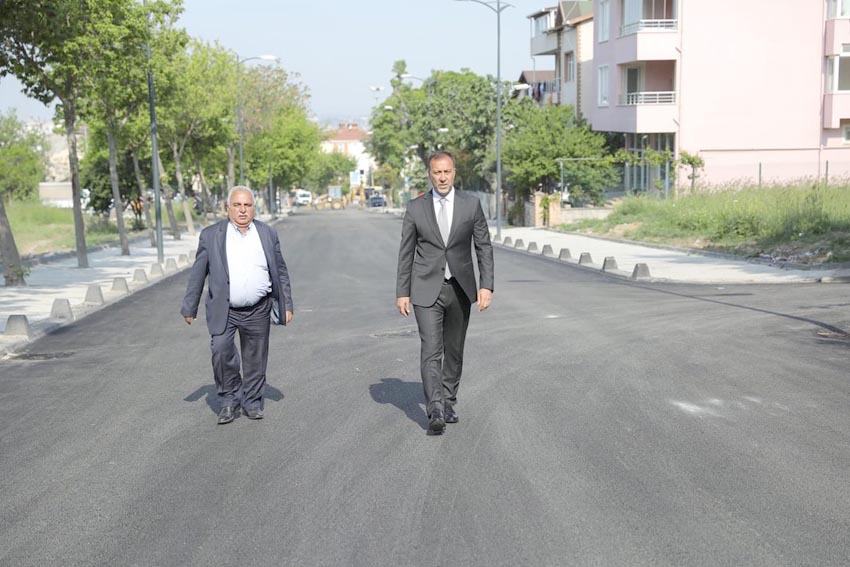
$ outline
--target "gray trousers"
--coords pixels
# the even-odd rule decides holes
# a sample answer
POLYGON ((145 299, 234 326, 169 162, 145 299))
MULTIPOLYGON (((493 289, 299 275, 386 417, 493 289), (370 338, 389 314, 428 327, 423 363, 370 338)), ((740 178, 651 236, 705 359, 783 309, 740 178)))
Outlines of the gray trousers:
POLYGON ((222 334, 211 336, 212 366, 221 407, 236 407, 240 405, 246 409, 263 409, 263 392, 265 384, 269 345, 270 315, 272 298, 268 296, 250 308, 229 309, 227 324, 222 334), (239 332, 240 350, 235 345, 235 334, 239 332), (240 377, 240 365, 242 372, 240 377))
POLYGON ((455 279, 444 283, 435 304, 429 307, 413 306, 419 331, 421 346, 420 368, 426 403, 426 411, 430 417, 435 409, 443 410, 456 404, 459 384, 462 372, 464 344, 469 321, 471 303, 455 279))

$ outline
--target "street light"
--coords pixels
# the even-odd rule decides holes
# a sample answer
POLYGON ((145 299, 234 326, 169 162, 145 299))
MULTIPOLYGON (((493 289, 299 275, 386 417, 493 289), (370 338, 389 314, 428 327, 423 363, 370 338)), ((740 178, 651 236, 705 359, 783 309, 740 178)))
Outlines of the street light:
POLYGON ((461 2, 474 2, 484 6, 492 11, 496 14, 497 24, 497 107, 496 130, 497 171, 496 190, 496 212, 497 220, 496 241, 501 240, 501 187, 502 183, 501 142, 501 122, 502 90, 500 70, 500 47, 501 25, 501 11, 513 6, 500 0, 491 1, 477 0, 454 0, 461 2))
POLYGON ((400 79, 412 79, 420 81, 426 89, 427 95, 430 97, 432 93, 431 92, 432 85, 433 83, 431 79, 426 79, 413 75, 409 73, 404 73, 400 75, 400 79))
POLYGON ((241 89, 238 80, 241 76, 241 66, 246 62, 253 60, 259 60, 279 62, 279 58, 273 55, 268 54, 240 59, 237 54, 237 115, 239 143, 239 185, 244 185, 243 160, 243 146, 244 138, 242 114, 241 89))

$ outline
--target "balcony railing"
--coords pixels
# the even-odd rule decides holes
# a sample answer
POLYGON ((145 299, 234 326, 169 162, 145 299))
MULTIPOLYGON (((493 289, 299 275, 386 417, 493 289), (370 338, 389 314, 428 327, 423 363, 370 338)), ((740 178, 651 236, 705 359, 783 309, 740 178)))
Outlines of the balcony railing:
POLYGON ((619 105, 639 105, 662 104, 672 104, 676 103, 676 92, 672 91, 661 91, 657 92, 639 92, 629 93, 620 96, 619 105))
POLYGON ((625 36, 643 31, 652 30, 675 31, 678 26, 678 19, 643 19, 626 25, 621 27, 621 36, 625 36))

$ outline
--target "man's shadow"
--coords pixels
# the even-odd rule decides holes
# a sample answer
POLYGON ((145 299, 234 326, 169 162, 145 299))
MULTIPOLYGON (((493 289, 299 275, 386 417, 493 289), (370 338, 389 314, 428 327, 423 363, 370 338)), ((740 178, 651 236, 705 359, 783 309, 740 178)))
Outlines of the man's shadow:
MULTIPOLYGON (((217 414, 220 410, 220 406, 217 393, 217 389, 215 384, 209 384, 201 387, 186 397, 183 401, 190 402, 196 402, 204 397, 208 406, 212 412, 217 414)), ((271 400, 277 402, 283 400, 285 396, 281 391, 267 383, 265 386, 263 394, 264 399, 271 400)))
POLYGON ((423 398, 423 388, 421 382, 406 382, 397 378, 383 378, 380 382, 369 386, 369 392, 375 402, 382 404, 391 404, 403 411, 408 418, 416 423, 425 431, 428 427, 428 419, 420 403, 423 398))

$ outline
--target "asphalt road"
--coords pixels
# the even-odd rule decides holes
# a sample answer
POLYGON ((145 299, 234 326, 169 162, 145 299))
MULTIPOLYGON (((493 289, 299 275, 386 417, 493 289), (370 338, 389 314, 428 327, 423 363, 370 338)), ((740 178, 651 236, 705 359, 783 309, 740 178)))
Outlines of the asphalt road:
POLYGON ((140 566, 285 565, 289 566, 850 565, 850 339, 850 288, 846 285, 752 286, 728 287, 636 284, 510 251, 497 250, 494 308, 472 317, 459 405, 460 421, 440 437, 426 437, 414 320, 401 319, 394 307, 395 264, 401 223, 397 217, 350 211, 292 215, 278 226, 292 277, 296 312, 291 327, 273 329, 265 420, 218 426, 205 325, 187 326, 178 313, 187 274, 159 283, 31 345, 18 359, 0 361, 0 566, 140 566))

